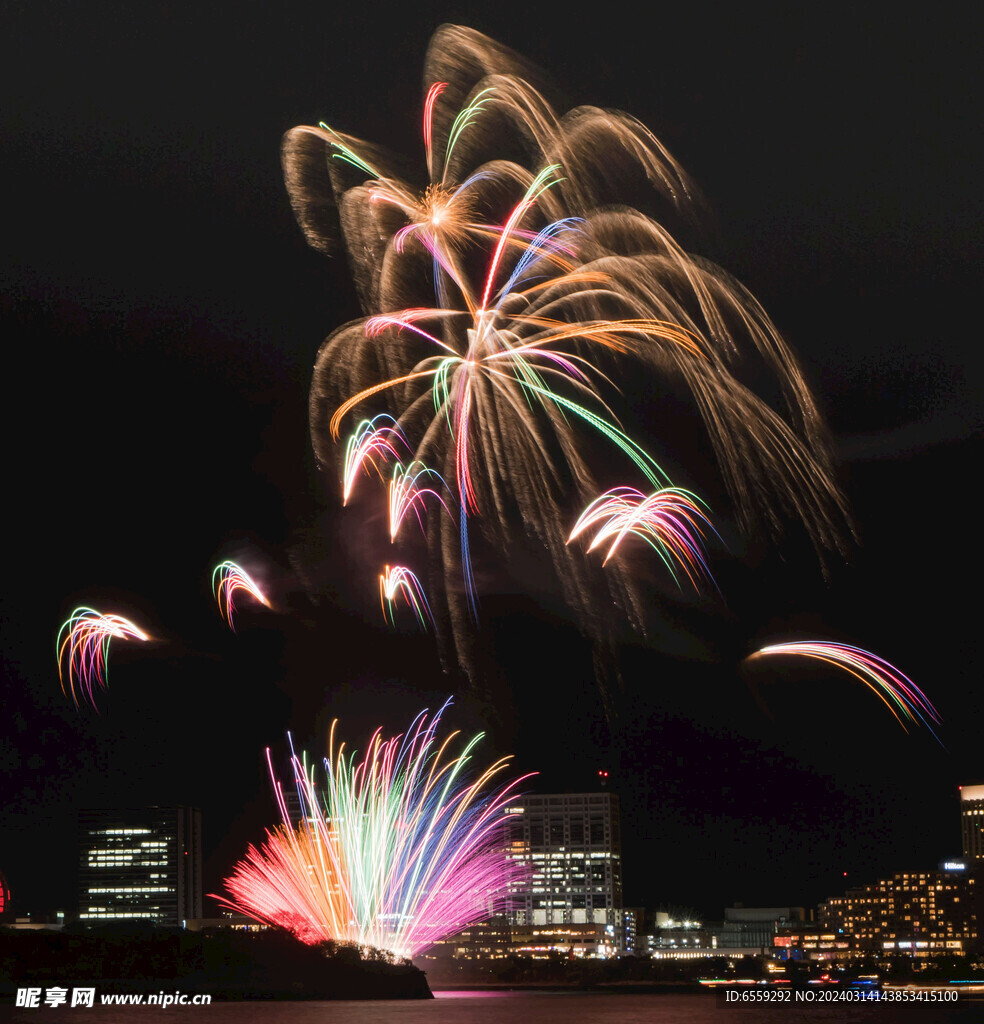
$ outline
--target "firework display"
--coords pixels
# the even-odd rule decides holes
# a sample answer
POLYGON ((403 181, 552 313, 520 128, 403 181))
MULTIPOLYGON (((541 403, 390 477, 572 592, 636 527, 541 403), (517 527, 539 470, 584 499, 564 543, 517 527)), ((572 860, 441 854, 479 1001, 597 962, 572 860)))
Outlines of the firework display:
POLYGON ((343 504, 348 504, 357 477, 373 468, 382 479, 381 465, 390 460, 397 461, 402 450, 410 450, 396 421, 390 416, 382 414, 360 424, 347 441, 343 475, 343 504))
MULTIPOLYGON (((317 360, 310 401, 313 444, 322 464, 336 460, 335 441, 353 412, 374 415, 354 433, 342 472, 347 496, 366 426, 385 414, 419 461, 447 480, 456 514, 428 516, 427 534, 437 571, 432 576, 464 669, 471 671, 468 637, 478 607, 471 552, 474 537, 500 552, 524 537, 547 554, 566 602, 588 635, 602 636, 613 613, 640 625, 638 586, 619 560, 617 539, 604 572, 569 545, 571 500, 582 507, 602 490, 595 482, 596 447, 609 445, 643 486, 659 490, 673 486, 643 445, 620 426, 618 380, 627 370, 687 388, 703 420, 742 524, 762 523, 777 533, 786 517, 801 520, 820 551, 838 549, 846 521, 845 506, 832 477, 822 423, 794 358, 758 302, 720 268, 684 252, 661 223, 627 204, 620 185, 647 180, 655 202, 684 216, 693 207, 693 191, 680 167, 647 128, 626 114, 584 106, 559 116, 530 81, 534 73, 518 56, 472 30, 445 25, 433 37, 425 63, 424 144, 428 181, 416 186, 395 175, 378 149, 324 124, 294 128, 284 139, 285 180, 296 216, 312 246, 329 253, 344 241, 366 317, 342 326, 326 341, 317 360), (745 357, 778 382, 785 408, 778 412, 743 384, 740 366, 745 357)), ((674 534, 671 560, 698 576, 705 571, 693 531, 700 515, 690 510, 687 541, 674 534)), ((379 443, 391 455, 392 439, 387 433, 379 443)))
POLYGON ((242 590, 268 609, 271 603, 244 569, 234 562, 226 560, 214 568, 212 576, 213 591, 221 613, 231 629, 235 630, 234 616, 235 612, 235 593, 242 590))
POLYGON ((749 656, 748 660, 780 656, 796 656, 819 660, 847 672, 877 694, 899 723, 906 729, 906 722, 925 725, 935 736, 931 723, 941 723, 939 714, 920 689, 904 674, 888 662, 873 653, 845 644, 820 641, 798 641, 779 643, 763 647, 749 656))
POLYGON ((144 641, 149 640, 149 636, 127 619, 114 614, 105 614, 88 607, 78 607, 60 628, 56 645, 60 681, 63 693, 70 696, 78 710, 80 695, 84 695, 88 703, 95 709, 95 687, 106 688, 108 680, 108 657, 110 642, 114 639, 134 639, 144 641))
POLYGON ((417 461, 405 467, 398 462, 394 468, 389 487, 389 519, 391 540, 395 541, 404 520, 412 510, 418 522, 423 527, 423 507, 428 496, 433 497, 447 512, 447 506, 440 490, 435 490, 434 486, 446 490, 447 486, 442 477, 417 461), (425 485, 433 482, 434 488, 425 485))
POLYGON ((362 758, 336 743, 333 723, 322 783, 304 757, 293 756, 292 764, 301 807, 301 824, 292 823, 284 796, 267 755, 283 821, 258 849, 252 846, 226 881, 226 905, 257 920, 285 928, 305 942, 347 941, 413 957, 441 938, 508 908, 510 890, 522 878, 523 864, 507 855, 505 805, 524 779, 500 782, 510 760, 504 757, 471 779, 467 770, 482 735, 474 736, 455 756, 451 752, 457 733, 437 738, 443 708, 432 716, 422 711, 404 734, 384 739, 382 729, 373 734, 362 758))
MULTIPOLYGON (((841 550, 850 527, 846 505, 833 478, 824 427, 795 358, 758 302, 722 269, 682 248, 664 223, 693 218, 695 191, 680 166, 648 128, 626 113, 585 106, 560 114, 544 96, 535 69, 514 53, 473 30, 445 24, 433 36, 425 59, 422 136, 426 173, 410 182, 379 148, 324 124, 294 128, 283 138, 282 161, 290 203, 309 243, 325 253, 346 248, 365 316, 337 328, 318 353, 310 395, 310 426, 318 463, 340 468, 342 504, 378 498, 388 514, 388 542, 399 549, 376 579, 384 620, 395 627, 403 606, 453 648, 453 662, 474 679, 481 673, 474 636, 478 613, 478 580, 495 579, 494 560, 553 600, 557 589, 583 634, 595 643, 594 664, 606 702, 606 664, 617 678, 616 651, 625 623, 644 633, 654 608, 645 572, 635 572, 629 537, 644 541, 680 588, 714 586, 707 543, 717 536, 707 504, 664 472, 685 432, 663 429, 653 415, 662 394, 688 398, 702 425, 694 448, 711 447, 741 525, 778 535, 790 520, 800 522, 821 556, 841 550), (425 570, 402 546, 415 543, 408 519, 421 527, 429 556, 425 570), (771 402, 749 388, 754 380, 771 402)), ((132 623, 93 624, 99 614, 83 608, 58 634, 59 670, 64 690, 104 683, 106 645, 132 623)), ((825 656, 863 678, 910 716, 935 713, 907 697, 880 659, 854 661, 834 645, 825 656)), ((226 560, 211 577, 219 611, 233 630, 238 591, 269 608, 267 597, 239 564, 226 560)))
MULTIPOLYGON (((357 749, 320 730, 313 758, 288 734, 289 768, 265 749, 277 810, 251 830, 256 777, 204 787, 200 804, 231 832, 212 859, 249 828, 219 870, 222 907, 276 930, 269 949, 298 993, 309 956, 314 980, 338 977, 336 996, 379 997, 392 960, 439 954, 433 976, 490 969, 461 959, 523 957, 533 978, 540 950, 565 948, 567 981, 600 973, 573 960, 632 953, 620 873, 647 856, 660 820, 698 821, 679 841, 723 848, 746 812, 761 863, 774 867, 776 845, 808 854, 785 865, 805 884, 826 873, 861 816, 849 787, 817 794, 815 763, 798 764, 793 744, 812 741, 843 690, 855 740, 828 761, 874 793, 867 764, 894 771, 896 749, 929 733, 942 745, 941 715, 915 682, 879 655, 844 643, 778 637, 776 622, 827 623, 802 634, 848 636, 858 608, 893 621, 876 585, 798 611, 793 602, 816 598, 771 543, 841 585, 833 564, 853 550, 851 515, 835 478, 827 429, 796 358, 757 299, 725 271, 678 241, 697 224, 698 196, 683 169, 647 127, 628 114, 585 105, 563 112, 534 67, 481 33, 446 24, 433 36, 424 63, 421 171, 328 123, 295 127, 284 136, 280 158, 293 214, 312 248, 348 257, 362 315, 333 329, 316 354, 306 411, 317 470, 331 477, 328 503, 308 491, 306 474, 279 470, 291 423, 278 410, 296 383, 296 351, 269 387, 220 330, 214 372, 244 367, 226 383, 242 392, 228 407, 255 434, 262 426, 272 450, 217 475, 227 486, 210 515, 232 515, 266 552, 280 544, 279 567, 266 572, 240 539, 221 542, 260 577, 227 559, 212 569, 212 595, 201 592, 215 538, 158 555, 170 571, 156 621, 187 624, 140 692, 163 695, 172 713, 115 701, 118 720, 75 715, 55 697, 80 739, 101 745, 77 773, 91 790, 132 788, 171 772, 192 795, 218 764, 271 741, 270 723, 376 709, 357 749), (427 652, 469 692, 470 711, 502 741, 519 743, 558 784, 526 800, 512 758, 480 757, 482 737, 445 729, 445 706, 392 720, 407 694, 441 687, 427 652), (762 680, 781 705, 817 713, 764 727, 735 685, 743 674, 763 715, 762 680), (730 814, 705 814, 689 766, 698 747, 703 778, 730 777, 714 797, 730 814), (191 720, 222 743, 206 752, 174 740, 191 720), (819 844, 796 838, 807 807, 831 825, 819 844), (236 619, 245 612, 278 632, 251 636, 236 619), (889 709, 904 737, 856 680, 889 709)), ((80 606, 62 626, 55 641, 60 684, 77 709, 105 701, 110 641, 151 639, 129 620, 80 606)), ((97 924, 156 916, 163 886, 99 881, 88 893, 129 893, 79 913, 97 924)), ((892 452, 863 434, 839 447, 859 468, 892 452)), ((89 845, 90 868, 130 870, 131 864, 89 845)), ((183 854, 201 875, 200 811, 183 854)), ((825 381, 853 364, 840 336, 838 361, 825 364, 825 381)), ((830 391, 838 415, 850 407, 855 382, 830 391)), ((269 972, 258 958, 250 982, 261 996, 269 972)), ((423 974, 403 963, 392 975, 411 977, 426 995, 423 974)), ((150 500, 141 490, 108 525, 150 500)), ((215 523, 187 516, 184 527, 214 533, 215 523)), ((202 449, 219 466, 219 446, 202 449)))
POLYGON ((420 626, 424 627, 434 620, 423 589, 417 576, 406 567, 386 565, 379 579, 380 598, 384 615, 391 625, 395 624, 395 606, 401 597, 412 610, 420 626))
POLYGON ((676 565, 682 569, 694 587, 710 577, 703 553, 703 533, 701 524, 710 526, 694 495, 676 488, 664 488, 648 496, 631 487, 619 487, 606 492, 590 504, 578 519, 567 542, 575 540, 582 532, 598 527, 597 531, 589 546, 589 552, 605 542, 609 545, 605 563, 610 560, 626 536, 639 536, 655 549, 675 580, 677 580, 676 565))

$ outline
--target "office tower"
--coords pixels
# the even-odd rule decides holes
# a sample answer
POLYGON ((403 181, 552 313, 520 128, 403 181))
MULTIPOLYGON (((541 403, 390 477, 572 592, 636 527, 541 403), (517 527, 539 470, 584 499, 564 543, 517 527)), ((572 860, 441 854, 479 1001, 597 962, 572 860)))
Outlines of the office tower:
POLYGON ((79 918, 82 923, 99 924, 114 921, 143 921, 166 927, 182 927, 186 919, 202 917, 201 811, 191 807, 150 807, 146 808, 84 810, 79 812, 79 918))
POLYGON ((529 883, 517 892, 511 917, 516 925, 550 925, 591 924, 604 926, 620 937, 623 931, 620 823, 617 795, 606 793, 527 796, 514 802, 510 809, 514 814, 514 847, 529 865, 529 883))
POLYGON ((962 852, 970 868, 974 862, 984 862, 984 785, 965 785, 960 788, 961 828, 962 834, 962 852))

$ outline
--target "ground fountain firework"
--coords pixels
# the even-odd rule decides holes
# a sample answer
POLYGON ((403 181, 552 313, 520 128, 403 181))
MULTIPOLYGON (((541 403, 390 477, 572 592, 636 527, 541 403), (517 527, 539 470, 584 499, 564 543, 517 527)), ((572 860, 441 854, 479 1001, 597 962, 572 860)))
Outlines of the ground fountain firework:
POLYGON ((270 831, 260 848, 251 847, 225 883, 230 898, 220 898, 224 904, 257 920, 286 929, 305 942, 346 941, 411 958, 445 936, 507 909, 511 892, 525 875, 524 863, 509 853, 506 805, 527 776, 502 782, 510 759, 500 759, 473 778, 467 771, 482 734, 468 741, 457 755, 452 754, 457 732, 439 740, 438 729, 445 707, 432 716, 421 711, 405 734, 386 739, 377 730, 361 757, 336 745, 334 724, 322 778, 304 756, 291 757, 301 808, 301 823, 292 821, 281 786, 269 766, 284 823, 270 831))

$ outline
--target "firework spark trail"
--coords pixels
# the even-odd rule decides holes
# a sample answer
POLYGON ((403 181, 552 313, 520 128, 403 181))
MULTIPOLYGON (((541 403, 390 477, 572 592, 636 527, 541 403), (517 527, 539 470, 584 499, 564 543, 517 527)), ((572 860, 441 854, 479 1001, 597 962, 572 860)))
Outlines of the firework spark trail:
POLYGON ((236 608, 234 599, 236 591, 244 591, 267 608, 271 607, 270 602, 257 585, 241 566, 229 560, 220 563, 213 571, 212 582, 213 591, 221 613, 235 632, 234 616, 236 608))
POLYGON ((394 608, 401 596, 412 609, 420 626, 424 628, 433 622, 433 617, 422 586, 416 575, 406 567, 386 565, 384 571, 379 577, 380 600, 384 616, 390 625, 395 625, 394 608))
POLYGON ((312 437, 319 462, 328 463, 344 417, 370 401, 381 402, 409 439, 413 458, 435 468, 455 488, 459 514, 428 522, 428 541, 443 567, 440 597, 463 668, 475 672, 469 648, 475 598, 470 546, 475 538, 500 552, 521 541, 537 545, 552 562, 564 598, 585 630, 602 643, 623 616, 642 626, 639 586, 615 558, 604 573, 565 543, 570 504, 599 494, 582 428, 615 445, 653 489, 671 485, 654 460, 622 427, 614 408, 619 377, 642 368, 655 382, 684 383, 705 425, 741 524, 780 535, 788 519, 801 521, 820 554, 843 549, 849 514, 833 478, 824 426, 794 357, 757 301, 722 269, 685 252, 660 223, 625 203, 647 179, 656 202, 686 216, 695 203, 683 170, 649 130, 627 114, 585 106, 559 116, 531 83, 536 73, 517 54, 468 29, 444 25, 434 36, 425 61, 424 144, 429 182, 422 188, 400 179, 381 150, 325 125, 295 127, 283 141, 286 186, 297 218, 311 245, 329 253, 341 232, 366 318, 341 327, 324 343, 316 364, 310 404, 312 437), (744 385, 746 364, 752 379, 775 379, 785 408, 779 412, 744 385))
POLYGON ((398 424, 391 416, 380 414, 372 419, 362 421, 347 441, 343 475, 343 505, 347 504, 356 480, 360 473, 368 473, 370 466, 383 479, 381 464, 390 460, 398 461, 402 451, 410 451, 409 446, 398 424))
POLYGON ((440 474, 418 462, 411 462, 407 467, 399 463, 394 467, 389 487, 389 525, 391 541, 395 541, 404 519, 412 511, 423 529, 423 507, 427 496, 433 497, 446 511, 450 511, 441 492, 425 485, 431 478, 446 491, 448 486, 440 474))
POLYGON ((96 686, 106 688, 108 681, 108 655, 110 642, 114 639, 135 639, 146 641, 150 637, 127 619, 113 614, 104 614, 87 607, 78 607, 61 627, 56 644, 60 682, 63 694, 70 696, 79 710, 79 694, 83 693, 91 705, 96 708, 94 693, 96 686))
POLYGON ((451 754, 456 732, 439 741, 436 730, 446 706, 431 717, 422 711, 404 735, 386 739, 378 729, 361 758, 336 745, 334 722, 321 785, 305 757, 291 757, 302 812, 301 824, 293 827, 282 791, 267 757, 283 820, 258 849, 252 846, 224 884, 231 897, 220 902, 253 918, 285 928, 309 944, 330 939, 368 945, 411 958, 442 938, 508 908, 510 896, 527 869, 507 852, 507 803, 527 776, 501 783, 510 759, 499 759, 471 781, 466 772, 482 733, 470 740, 456 757, 451 754))
POLYGON ((676 570, 677 565, 683 570, 694 587, 699 588, 701 581, 712 579, 703 552, 703 526, 713 529, 693 494, 677 488, 664 488, 648 496, 632 487, 617 487, 598 497, 582 513, 571 532, 567 543, 573 542, 584 531, 600 527, 586 550, 591 551, 605 543, 609 544, 604 563, 610 560, 627 535, 641 537, 657 551, 675 581, 679 583, 676 570))
POLYGON ((748 661, 758 658, 793 655, 819 660, 849 673, 877 694, 903 728, 907 731, 906 722, 923 725, 939 740, 930 722, 942 723, 941 717, 925 695, 908 677, 890 663, 871 652, 848 645, 821 641, 799 641, 775 644, 764 647, 749 656, 748 661))

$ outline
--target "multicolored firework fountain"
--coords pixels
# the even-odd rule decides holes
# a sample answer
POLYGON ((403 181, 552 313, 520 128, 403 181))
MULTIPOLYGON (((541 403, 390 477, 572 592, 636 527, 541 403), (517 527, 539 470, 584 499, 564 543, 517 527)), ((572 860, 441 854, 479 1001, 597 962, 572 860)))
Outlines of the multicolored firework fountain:
POLYGON ((423 132, 428 182, 417 186, 395 176, 376 148, 325 125, 296 127, 283 140, 285 179, 295 214, 311 245, 332 252, 340 229, 366 316, 341 327, 326 340, 317 360, 310 401, 312 437, 320 462, 338 461, 335 442, 353 412, 367 414, 349 439, 342 474, 346 501, 359 466, 411 450, 408 466, 425 466, 446 483, 450 501, 431 502, 425 527, 435 566, 428 584, 439 630, 449 628, 462 668, 474 675, 470 637, 478 611, 471 541, 478 535, 497 553, 527 543, 552 563, 562 595, 585 633, 603 643, 622 618, 642 627, 647 603, 619 550, 627 531, 648 537, 672 571, 681 566, 694 582, 709 575, 698 539, 705 512, 671 482, 651 455, 618 424, 634 410, 616 410, 618 377, 627 369, 690 391, 743 524, 779 532, 786 518, 801 520, 820 552, 839 549, 847 529, 847 511, 831 472, 823 425, 795 360, 756 299, 719 268, 684 251, 660 222, 626 205, 620 186, 647 180, 657 203, 686 216, 693 205, 692 189, 679 165, 644 126, 626 114, 585 106, 559 116, 530 81, 533 71, 519 56, 472 30, 446 24, 435 33, 426 57, 423 132), (648 490, 678 496, 673 528, 664 517, 631 527, 618 519, 604 568, 567 543, 576 513, 603 490, 595 481, 596 440, 615 452, 606 473, 622 469, 648 490), (779 412, 747 387, 741 364, 746 360, 777 382, 784 408, 779 412))
POLYGON ((84 694, 88 702, 95 708, 95 687, 107 687, 109 646, 112 639, 129 639, 148 640, 149 636, 127 619, 114 614, 104 614, 87 607, 78 607, 61 627, 56 644, 60 681, 63 693, 70 695, 77 709, 79 708, 79 695, 84 694))
POLYGON ((380 729, 371 738, 361 759, 336 745, 333 724, 322 784, 305 757, 291 757, 302 817, 299 825, 291 820, 283 792, 266 755, 284 823, 269 832, 260 849, 252 847, 224 884, 231 898, 220 898, 226 905, 253 918, 286 929, 308 944, 332 939, 375 947, 411 958, 441 938, 508 908, 510 891, 521 881, 525 867, 509 853, 506 805, 526 776, 501 783, 510 759, 500 759, 471 780, 466 772, 482 733, 470 740, 455 757, 450 754, 457 732, 439 740, 436 732, 446 705, 433 716, 421 711, 405 734, 385 740, 380 729))

